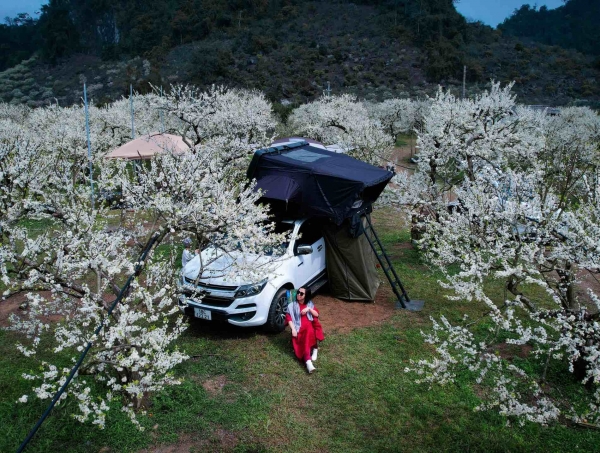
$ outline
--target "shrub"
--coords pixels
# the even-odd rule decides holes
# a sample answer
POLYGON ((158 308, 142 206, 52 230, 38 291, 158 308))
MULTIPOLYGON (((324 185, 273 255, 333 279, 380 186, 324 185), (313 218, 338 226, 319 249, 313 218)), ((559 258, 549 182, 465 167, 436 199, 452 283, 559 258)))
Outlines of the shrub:
POLYGON ((250 36, 250 49, 251 53, 265 52, 266 53, 278 47, 278 44, 274 37, 267 35, 258 34, 250 36))
POLYGON ((230 65, 233 65, 234 61, 233 55, 229 46, 225 43, 212 42, 210 43, 203 43, 194 50, 191 59, 191 64, 192 80, 196 83, 204 84, 214 82, 216 77, 226 75, 230 65))
POLYGON ((447 40, 443 40, 430 44, 427 49, 427 62, 425 68, 426 73, 429 79, 433 81, 438 81, 450 77, 455 77, 462 72, 463 54, 452 43, 447 40))
POLYGON ((275 102, 273 105, 273 110, 275 114, 279 117, 283 125, 287 125, 287 123, 289 116, 294 109, 294 105, 292 104, 284 105, 279 102, 275 102))
POLYGON ((367 82, 371 82, 372 83, 376 81, 376 76, 373 72, 369 71, 363 74, 363 77, 367 82))
POLYGON ((353 86, 357 84, 357 80, 356 76, 352 74, 349 74, 344 77, 344 86, 353 86))

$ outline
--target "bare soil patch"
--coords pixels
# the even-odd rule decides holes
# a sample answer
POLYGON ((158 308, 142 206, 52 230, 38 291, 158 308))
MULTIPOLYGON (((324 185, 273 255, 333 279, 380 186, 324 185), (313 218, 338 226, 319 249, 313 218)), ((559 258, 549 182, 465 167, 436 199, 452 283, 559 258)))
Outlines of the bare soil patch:
POLYGON ((178 442, 171 444, 165 444, 155 445, 139 451, 139 453, 177 453, 212 452, 216 453, 227 452, 233 452, 239 443, 238 437, 232 432, 221 427, 215 427, 209 437, 202 438, 196 435, 183 434, 179 436, 178 442))
MULTIPOLYGON (((27 311, 26 306, 27 300, 25 292, 16 294, 4 300, 0 300, 0 328, 5 328, 10 325, 9 318, 11 314, 22 315, 27 311), (24 308, 19 308, 23 305, 24 308)), ((53 315, 52 314, 45 316, 41 316, 40 319, 45 323, 57 322, 63 317, 60 315, 53 315)), ((50 297, 50 291, 44 291, 39 293, 44 297, 50 297)))
POLYGON ((196 451, 208 451, 206 448, 209 442, 205 439, 194 440, 191 435, 181 435, 178 442, 173 444, 168 444, 153 446, 142 450, 138 453, 190 453, 196 451))
POLYGON ((409 164, 412 168, 417 166, 411 163, 410 162, 410 158, 416 154, 416 149, 409 144, 402 146, 398 147, 394 147, 391 156, 392 162, 404 165, 409 164))
POLYGON ((596 295, 600 295, 600 274, 593 274, 582 268, 577 274, 577 278, 578 282, 576 292, 577 295, 584 304, 586 304, 590 311, 595 312, 596 308, 589 295, 588 290, 592 290, 596 295))
MULTIPOLYGON (((390 289, 382 284, 377 293, 375 302, 350 302, 337 299, 328 294, 316 295, 314 301, 321 314, 324 325, 328 332, 347 332, 360 327, 364 327, 379 323, 389 318, 396 312, 390 289)), ((22 292, 0 302, 0 327, 4 328, 9 326, 9 317, 12 312, 18 315, 25 313, 19 306, 28 301, 22 292)), ((202 384, 208 392, 219 392, 226 383, 219 380, 219 376, 202 384)), ((59 322, 63 317, 59 315, 49 315, 41 317, 44 322, 59 322)))
POLYGON ((328 294, 324 294, 315 296, 314 302, 320 313, 320 317, 325 333, 343 333, 348 332, 357 328, 379 324, 388 319, 396 313, 395 305, 390 288, 382 284, 378 290, 374 302, 351 302, 345 301, 335 298, 328 294))
POLYGON ((527 344, 523 345, 518 345, 506 343, 501 343, 493 345, 493 350, 497 352, 503 359, 511 360, 515 357, 523 358, 527 358, 533 349, 533 347, 527 344))
POLYGON ((227 380, 226 376, 222 375, 217 375, 203 382, 202 386, 207 392, 211 397, 213 397, 221 393, 222 393, 223 387, 227 384, 227 380))
MULTIPOLYGON (((414 146, 408 144, 403 146, 398 147, 394 147, 392 152, 390 156, 390 160, 394 165, 396 172, 409 172, 411 175, 418 166, 410 161, 411 157, 416 156, 416 150, 414 146)), ((387 162, 383 163, 387 165, 387 162)))

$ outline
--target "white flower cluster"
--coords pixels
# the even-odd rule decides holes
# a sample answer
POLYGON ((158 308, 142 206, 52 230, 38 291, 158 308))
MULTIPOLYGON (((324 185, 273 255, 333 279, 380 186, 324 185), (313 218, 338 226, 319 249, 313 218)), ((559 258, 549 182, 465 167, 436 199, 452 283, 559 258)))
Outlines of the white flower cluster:
MULTIPOLYGON (((441 324, 434 323, 434 333, 425 338, 437 347, 437 357, 430 361, 422 361, 411 367, 426 383, 453 381, 457 367, 465 367, 479 374, 478 381, 490 380, 493 392, 480 408, 495 408, 505 415, 541 423, 555 421, 560 414, 572 415, 575 411, 566 401, 559 404, 545 383, 549 361, 563 360, 581 383, 600 384, 600 333, 598 297, 592 293, 588 300, 580 299, 576 290, 580 271, 596 273, 600 270, 600 200, 599 196, 600 116, 586 108, 566 108, 553 117, 518 106, 508 87, 493 83, 491 90, 474 99, 459 100, 447 92, 439 91, 418 135, 419 165, 414 175, 398 175, 388 199, 411 214, 419 244, 428 260, 444 274, 441 285, 451 291, 450 299, 478 302, 493 326, 488 337, 481 339, 466 327, 452 326, 443 318, 441 324), (494 351, 499 343, 532 346, 531 355, 542 361, 542 372, 538 374, 510 365, 494 351)), ((598 394, 589 393, 590 411, 584 417, 599 423, 598 394)), ((473 330, 479 323, 465 323, 473 330)))

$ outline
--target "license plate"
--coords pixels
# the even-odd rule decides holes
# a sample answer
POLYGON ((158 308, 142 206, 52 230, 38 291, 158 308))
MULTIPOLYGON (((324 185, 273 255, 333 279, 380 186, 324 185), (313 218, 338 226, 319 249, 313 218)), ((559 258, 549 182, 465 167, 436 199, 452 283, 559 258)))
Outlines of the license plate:
POLYGON ((197 318, 207 320, 211 320, 211 311, 195 307, 194 308, 194 316, 197 318))

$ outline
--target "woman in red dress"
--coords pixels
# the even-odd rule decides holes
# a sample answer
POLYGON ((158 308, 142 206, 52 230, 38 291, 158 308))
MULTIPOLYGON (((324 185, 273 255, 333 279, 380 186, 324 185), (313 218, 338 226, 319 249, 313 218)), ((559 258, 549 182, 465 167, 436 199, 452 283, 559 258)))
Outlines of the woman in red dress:
POLYGON ((305 362, 308 372, 312 373, 315 369, 313 362, 317 359, 317 340, 323 341, 324 337, 320 322, 318 321, 319 313, 310 298, 310 291, 306 288, 302 287, 297 290, 296 301, 289 303, 286 317, 286 321, 291 328, 292 336, 292 342, 295 354, 297 358, 305 362))

